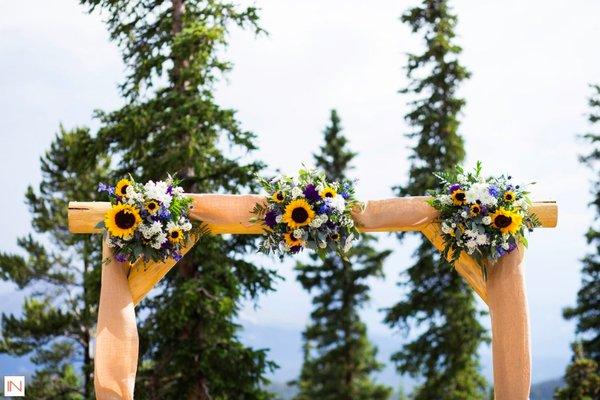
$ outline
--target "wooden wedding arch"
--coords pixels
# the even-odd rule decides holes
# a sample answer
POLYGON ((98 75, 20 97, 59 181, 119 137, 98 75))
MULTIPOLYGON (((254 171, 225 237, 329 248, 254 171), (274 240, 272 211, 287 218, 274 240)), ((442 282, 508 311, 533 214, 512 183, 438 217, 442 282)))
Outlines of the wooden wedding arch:
MULTIPOLYGON (((519 248, 501 259, 489 269, 488 280, 484 279, 481 269, 472 258, 463 254, 456 264, 456 269, 489 307, 492 324, 492 343, 495 398, 499 400, 528 400, 531 380, 531 361, 529 335, 529 319, 523 272, 524 249, 519 248)), ((97 399, 132 399, 137 365, 138 343, 134 308, 176 263, 173 259, 163 263, 125 265, 114 260, 103 266, 101 292, 96 339, 95 370, 95 386, 97 399)), ((356 209, 353 216, 359 229, 365 232, 421 231, 439 251, 443 246, 437 211, 427 204, 427 197, 420 196, 368 201, 364 209, 356 209)), ((256 203, 265 203, 264 196, 251 195, 190 194, 193 199, 191 217, 205 223, 213 234, 260 234, 263 230, 262 226, 250 222, 250 212, 256 203)), ((102 233, 96 226, 110 207, 109 202, 70 202, 68 212, 69 230, 74 233, 102 233)), ((538 217, 542 227, 552 228, 557 226, 558 207, 554 201, 542 201, 533 203, 532 210, 538 217)), ((106 243, 103 247, 103 258, 111 254, 106 243)), ((196 243, 190 243, 186 252, 196 243)))

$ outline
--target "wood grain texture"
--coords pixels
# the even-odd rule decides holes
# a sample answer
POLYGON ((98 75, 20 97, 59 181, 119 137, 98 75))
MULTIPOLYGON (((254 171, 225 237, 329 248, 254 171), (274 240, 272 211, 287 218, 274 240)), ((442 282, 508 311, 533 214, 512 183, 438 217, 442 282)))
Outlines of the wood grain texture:
MULTIPOLYGON (((427 204, 428 197, 420 196, 368 201, 363 208, 357 208, 352 214, 360 231, 368 232, 421 231, 433 244, 438 250, 443 247, 439 226, 436 222, 437 212, 427 204)), ((256 203, 265 203, 265 196, 251 195, 189 194, 194 199, 190 217, 204 222, 213 234, 260 234, 264 231, 261 225, 250 222, 251 211, 256 203)), ((128 279, 134 303, 138 304, 156 284, 175 264, 174 259, 163 263, 144 263, 139 261, 132 265, 128 279)), ((69 230, 74 233, 99 233, 103 230, 96 228, 110 207, 109 202, 70 202, 68 212, 69 230)), ((481 270, 475 261, 466 255, 462 255, 455 268, 483 300, 487 302, 486 284, 481 270)), ((538 216, 543 227, 553 228, 557 226, 558 207, 555 201, 543 201, 533 203, 532 211, 538 216)), ((194 241, 185 249, 185 253, 194 245, 194 241)))

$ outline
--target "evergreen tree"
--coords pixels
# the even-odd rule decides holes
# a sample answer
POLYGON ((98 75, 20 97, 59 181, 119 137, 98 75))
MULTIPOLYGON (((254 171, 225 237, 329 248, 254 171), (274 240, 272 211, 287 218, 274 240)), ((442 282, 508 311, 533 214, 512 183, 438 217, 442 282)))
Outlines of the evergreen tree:
MULTIPOLYGON (((486 397, 486 382, 479 372, 478 347, 488 336, 478 321, 478 312, 473 292, 457 273, 439 254, 427 240, 423 238, 415 253, 416 262, 406 271, 399 285, 408 291, 407 297, 387 310, 385 322, 406 332, 411 328, 417 329, 418 335, 392 356, 399 372, 424 377, 424 383, 415 391, 415 399, 481 399, 486 397)), ((446 0, 425 0, 402 15, 402 21, 410 26, 413 32, 424 35, 426 47, 422 53, 409 55, 407 73, 411 83, 401 92, 413 95, 412 110, 404 117, 414 130, 406 136, 416 141, 410 156, 411 163, 408 183, 394 188, 399 196, 421 195, 438 185, 434 172, 447 170, 461 163, 465 155, 462 137, 458 133, 459 115, 466 101, 456 95, 460 83, 469 77, 469 73, 457 60, 462 48, 454 43, 454 30, 457 20, 446 0)))
POLYGON ((28 397, 39 399, 74 399, 91 398, 93 390, 91 344, 96 321, 100 280, 101 258, 100 236, 84 235, 73 235, 67 231, 67 208, 69 200, 99 200, 96 189, 98 182, 106 179, 110 159, 104 154, 96 151, 94 140, 87 129, 81 128, 68 131, 62 128, 41 161, 42 180, 37 190, 30 186, 26 194, 26 201, 32 216, 32 226, 35 233, 18 239, 18 245, 27 255, 0 253, 0 278, 14 283, 28 294, 25 299, 21 316, 2 314, 0 352, 18 356, 28 355, 37 368, 27 387, 28 397), (73 366, 81 364, 81 371, 73 366))
MULTIPOLYGON (((233 110, 220 107, 213 97, 214 85, 231 67, 222 57, 229 27, 245 27, 260 33, 255 7, 241 8, 228 1, 208 0, 153 0, 132 2, 125 0, 80 0, 83 4, 106 15, 111 38, 121 46, 128 74, 121 87, 126 103, 119 111, 97 113, 102 125, 99 131, 100 143, 116 154, 119 161, 116 175, 130 173, 139 180, 162 179, 169 173, 177 173, 186 192, 236 192, 253 189, 253 177, 264 165, 247 160, 247 154, 255 149, 255 135, 242 129, 233 110)), ((140 326, 141 362, 136 389, 136 398, 167 399, 197 399, 242 400, 265 399, 272 397, 262 388, 266 384, 265 373, 275 367, 267 358, 265 350, 256 350, 242 344, 238 337, 239 326, 235 322, 241 300, 246 296, 254 298, 271 287, 275 273, 243 260, 243 255, 252 251, 252 237, 235 236, 230 238, 206 237, 185 256, 159 284, 157 294, 144 302, 142 315, 147 315, 140 326)))
MULTIPOLYGON (((391 254, 389 250, 379 251, 374 248, 375 238, 370 235, 363 235, 350 252, 347 261, 334 252, 330 254, 322 261, 314 254, 310 255, 314 263, 297 265, 298 279, 306 290, 316 292, 313 302, 314 308, 311 314, 312 321, 303 334, 304 342, 304 360, 299 380, 296 384, 300 390, 296 400, 369 400, 388 399, 391 394, 391 389, 373 382, 371 374, 382 369, 382 365, 376 361, 376 348, 368 341, 366 325, 359 318, 358 311, 369 299, 367 279, 374 277, 381 277, 383 261, 391 254)), ((330 181, 339 181, 347 177, 351 162, 356 154, 347 148, 347 139, 343 136, 339 117, 334 109, 330 118, 330 125, 324 130, 324 142, 315 158, 317 167, 323 170, 330 181)))
MULTIPOLYGON (((596 226, 591 226, 586 234, 587 243, 593 247, 593 251, 583 258, 582 279, 582 285, 577 294, 577 302, 575 306, 564 310, 564 316, 568 319, 577 319, 576 332, 582 336, 581 343, 586 354, 600 365, 600 314, 597 310, 600 310, 600 229, 596 226)), ((600 134, 594 133, 588 133, 582 136, 590 144, 591 150, 588 154, 581 157, 582 162, 591 169, 596 180, 592 184, 593 198, 591 204, 596 212, 596 223, 600 215, 600 158, 600 134)), ((593 86, 594 93, 588 102, 592 110, 587 118, 593 126, 600 121, 600 85, 593 86)))
POLYGON ((555 393, 554 400, 592 400, 600 398, 600 376, 597 362, 584 356, 583 347, 580 343, 575 343, 572 347, 574 355, 571 364, 566 368, 565 377, 566 387, 558 389, 555 393))

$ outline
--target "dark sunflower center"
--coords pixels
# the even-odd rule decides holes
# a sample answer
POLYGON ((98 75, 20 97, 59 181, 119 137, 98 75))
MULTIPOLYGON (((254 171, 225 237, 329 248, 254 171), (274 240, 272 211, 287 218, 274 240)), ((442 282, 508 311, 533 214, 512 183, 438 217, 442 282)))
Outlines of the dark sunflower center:
POLYGON ((277 200, 281 201, 285 198, 284 197, 282 193, 277 193, 276 197, 277 199, 277 200))
POLYGON ((178 231, 175 231, 171 232, 171 236, 174 240, 175 239, 179 237, 179 233, 178 231))
POLYGON ((461 192, 455 194, 455 199, 459 201, 464 201, 466 197, 465 193, 461 192))
POLYGON ((297 223, 303 223, 307 220, 309 215, 306 209, 299 207, 293 210, 291 214, 292 220, 297 223))
POLYGON ((295 233, 290 233, 290 239, 295 242, 299 240, 294 234, 295 233))
POLYGON ((494 220, 494 224, 499 228, 505 228, 509 226, 512 222, 512 218, 508 216, 502 215, 497 215, 494 220))
POLYGON ((121 194, 124 194, 122 195, 126 194, 126 191, 129 186, 130 185, 123 185, 121 188, 121 194))
POLYGON ((121 210, 116 213, 115 218, 115 224, 121 229, 128 229, 132 228, 135 224, 135 216, 131 213, 124 210, 121 210))
POLYGON ((512 200, 513 196, 510 194, 506 194, 505 196, 506 200, 512 200))
POLYGON ((472 212, 476 214, 478 214, 480 212, 480 208, 478 206, 474 206, 473 208, 472 206, 472 212))
POLYGON ((331 192, 326 192, 325 194, 325 198, 326 197, 332 198, 333 197, 333 193, 331 192))
POLYGON ((148 208, 151 210, 154 210, 156 208, 156 204, 152 202, 148 204, 148 208))
POLYGON ((330 237, 334 240, 336 240, 340 237, 339 236, 338 234, 334 234, 330 237))

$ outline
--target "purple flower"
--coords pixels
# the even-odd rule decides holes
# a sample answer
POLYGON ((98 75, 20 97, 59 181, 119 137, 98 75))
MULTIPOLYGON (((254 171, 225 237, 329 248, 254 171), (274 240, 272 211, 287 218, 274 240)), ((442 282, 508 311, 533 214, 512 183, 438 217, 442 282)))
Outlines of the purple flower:
POLYGON ((110 195, 113 195, 114 193, 114 187, 111 186, 101 182, 101 183, 98 184, 98 189, 97 187, 98 192, 106 192, 110 195))
POLYGON ((497 198, 500 194, 500 192, 499 188, 493 185, 491 185, 488 189, 489 194, 492 196, 497 198))
POLYGON ((183 257, 180 253, 176 252, 172 252, 174 253, 172 255, 174 260, 177 261, 181 260, 182 256, 183 257))
POLYGON ((503 249, 502 246, 497 246, 496 250, 497 254, 497 255, 501 257, 502 256, 505 254, 506 254, 506 250, 503 249))
POLYGON ((293 254, 299 253, 302 249, 304 247, 300 246, 293 246, 290 248, 290 252, 293 254))
POLYGON ((509 253, 513 251, 517 248, 517 244, 514 242, 510 242, 509 244, 509 248, 507 252, 509 253))
POLYGON ((127 256, 123 254, 119 253, 118 252, 115 256, 115 259, 119 262, 123 262, 127 261, 127 256))
POLYGON ((488 214, 488 210, 486 206, 481 206, 481 215, 486 215, 488 214))
POLYGON ((305 188, 303 192, 304 195, 308 200, 313 201, 318 201, 320 200, 320 196, 316 189, 314 185, 310 184, 308 184, 305 188))
POLYGON ((344 191, 341 194, 342 197, 347 200, 349 197, 350 196, 348 192, 344 191))
POLYGON ((169 185, 166 191, 167 194, 172 195, 173 187, 172 185, 169 185))
POLYGON ((277 221, 276 223, 277 212, 275 210, 271 210, 266 213, 265 218, 264 220, 266 225, 270 228, 272 228, 276 225, 277 221))
POLYGON ((462 187, 458 184, 452 184, 449 188, 449 192, 450 194, 457 190, 458 190, 462 187))

